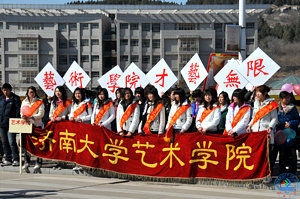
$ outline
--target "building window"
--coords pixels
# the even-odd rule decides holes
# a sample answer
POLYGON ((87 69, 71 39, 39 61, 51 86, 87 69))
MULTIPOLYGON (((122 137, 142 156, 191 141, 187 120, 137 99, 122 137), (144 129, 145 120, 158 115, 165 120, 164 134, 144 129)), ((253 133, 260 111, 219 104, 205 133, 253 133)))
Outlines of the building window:
POLYGON ((255 23, 246 23, 246 28, 249 29, 254 29, 255 27, 255 23))
POLYGON ((120 23, 120 29, 128 29, 128 23, 120 23))
POLYGON ((89 56, 87 55, 82 55, 81 58, 81 62, 89 62, 89 56))
POLYGON ((196 28, 195 24, 179 24, 178 27, 179 30, 195 30, 196 29, 195 26, 196 28))
MULTIPOLYGON (((0 64, 2 64, 2 56, 0 54, 0 64)), ((1 72, 1 71, 0 70, 0 72, 1 72)), ((1 75, 1 77, 2 77, 2 76, 1 75)))
POLYGON ((142 26, 142 31, 150 31, 150 23, 143 23, 142 26))
POLYGON ((61 55, 58 57, 58 61, 59 65, 67 65, 68 64, 67 61, 67 55, 61 55))
MULTIPOLYGON (((0 30, 4 29, 3 28, 3 24, 4 23, 0 22, 0 30)), ((1 71, 0 70, 0 72, 1 72, 1 71)))
POLYGON ((81 42, 81 46, 89 46, 89 40, 87 39, 82 39, 81 42))
POLYGON ((215 23, 214 26, 214 30, 217 32, 223 32, 223 24, 221 23, 215 23))
POLYGON ((69 26, 69 31, 77 31, 77 24, 75 23, 70 23, 69 26))
POLYGON ((147 48, 150 47, 150 40, 148 39, 143 39, 142 42, 142 46, 143 48, 147 48))
POLYGON ((160 56, 158 55, 153 55, 152 58, 152 64, 153 66, 159 62, 160 60, 160 56))
POLYGON ((160 24, 158 23, 153 23, 152 26, 152 32, 160 32, 160 24))
POLYGON ((99 61, 99 56, 97 55, 92 55, 91 57, 91 61, 99 61))
POLYGON ((131 42, 131 46, 138 46, 138 42, 139 43, 137 39, 132 39, 131 42))
POLYGON ((139 56, 137 55, 132 55, 131 58, 131 62, 138 62, 139 56))
POLYGON ((20 62, 19 62, 21 67, 36 67, 38 66, 37 62, 38 63, 37 55, 21 55, 20 58, 20 62))
POLYGON ((121 39, 120 44, 121 45, 128 45, 128 39, 121 39))
POLYGON ((99 45, 99 40, 97 39, 92 39, 91 41, 91 45, 99 45))
POLYGON ((75 39, 70 39, 69 42, 69 48, 72 48, 77 47, 77 40, 75 39))
POLYGON ((67 30, 67 24, 58 24, 58 30, 61 32, 66 32, 67 30))
POLYGON ((69 55, 69 64, 72 64, 74 61, 78 62, 77 55, 69 55))
POLYGON ((121 62, 127 62, 128 60, 128 56, 126 55, 124 55, 120 57, 121 62))
POLYGON ((253 45, 254 43, 254 39, 246 39, 246 45, 253 45))
MULTIPOLYGON (((2 84, 2 71, 0 71, 0 84, 2 84)), ((0 55, 0 57, 1 57, 1 56, 0 55)))
POLYGON ((88 30, 88 24, 86 23, 82 23, 81 25, 80 23, 81 29, 82 30, 88 30))
POLYGON ((150 62, 150 56, 146 55, 142 57, 142 63, 145 64, 149 64, 150 62))
POLYGON ((99 24, 97 23, 92 23, 91 26, 92 29, 99 29, 99 24))
POLYGON ((91 77, 94 78, 98 78, 99 76, 99 72, 91 72, 91 77))
POLYGON ((21 74, 21 81, 19 82, 24 83, 29 83, 27 84, 31 83, 35 83, 35 82, 34 78, 36 77, 38 72, 36 71, 22 71, 21 74))
POLYGON ((192 57, 193 55, 194 54, 188 55, 190 54, 186 55, 180 55, 180 68, 184 67, 192 57))
POLYGON ((134 23, 130 24, 130 29, 133 30, 138 30, 139 28, 139 24, 137 23, 134 23))
POLYGON ((223 39, 216 39, 215 48, 218 49, 222 49, 223 47, 223 39))
POLYGON ((37 50, 38 49, 37 45, 38 47, 38 41, 35 39, 22 39, 21 41, 20 39, 19 46, 19 50, 29 51, 33 50, 37 50))
POLYGON ((29 23, 27 24, 20 24, 18 27, 18 29, 27 30, 39 30, 44 28, 40 26, 42 25, 33 23, 29 23))
POLYGON ((153 39, 152 42, 152 48, 160 48, 160 40, 156 39, 153 39))
POLYGON ((182 51, 195 51, 199 50, 197 48, 196 41, 198 40, 194 39, 183 39, 181 40, 180 49, 182 51))
POLYGON ((59 39, 59 47, 60 49, 64 49, 67 48, 67 40, 65 39, 59 39))

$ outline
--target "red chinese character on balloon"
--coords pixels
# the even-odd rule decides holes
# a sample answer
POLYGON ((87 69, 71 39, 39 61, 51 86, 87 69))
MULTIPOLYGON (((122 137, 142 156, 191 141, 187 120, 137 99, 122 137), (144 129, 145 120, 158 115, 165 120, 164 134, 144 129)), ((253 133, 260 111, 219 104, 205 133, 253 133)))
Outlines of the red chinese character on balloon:
POLYGON ((75 71, 71 73, 69 83, 71 83, 71 86, 75 85, 76 87, 77 85, 77 83, 79 83, 79 87, 82 88, 82 77, 83 79, 82 73, 78 73, 75 71))
POLYGON ((227 86, 225 87, 231 86, 229 87, 234 87, 234 86, 238 88, 239 84, 241 84, 240 80, 239 82, 239 78, 237 74, 238 73, 233 73, 233 70, 231 70, 229 74, 228 74, 226 78, 227 80, 228 81, 223 83, 227 86))
POLYGON ((256 77, 261 73, 263 73, 263 75, 268 75, 270 74, 261 70, 265 67, 262 63, 263 61, 263 59, 258 59, 254 61, 251 61, 247 62, 247 68, 248 66, 247 75, 248 78, 250 70, 253 70, 254 72, 254 77, 256 77), (254 62, 254 67, 253 65, 254 62))
POLYGON ((48 71, 50 72, 45 72, 44 75, 43 81, 45 89, 47 89, 48 91, 48 89, 53 91, 55 86, 56 86, 56 81, 54 79, 54 73, 51 72, 53 71, 48 71))
POLYGON ((132 88, 136 89, 136 84, 140 78, 139 76, 134 73, 136 72, 133 72, 132 75, 127 75, 125 79, 125 83, 126 87, 132 88))
POLYGON ((110 79, 108 83, 107 81, 108 87, 108 88, 112 88, 112 90, 109 90, 114 93, 116 88, 120 88, 117 86, 116 80, 117 81, 121 75, 117 74, 110 74, 110 79))
POLYGON ((200 76, 199 72, 198 70, 199 66, 196 62, 195 64, 192 63, 188 72, 188 77, 189 83, 193 83, 196 84, 197 77, 198 79, 200 76))
POLYGON ((159 86, 164 87, 165 77, 169 75, 165 73, 165 70, 167 69, 163 69, 163 74, 157 74, 156 77, 160 77, 160 79, 159 79, 154 83, 157 83, 161 81, 162 81, 162 83, 158 85, 161 85, 159 86))

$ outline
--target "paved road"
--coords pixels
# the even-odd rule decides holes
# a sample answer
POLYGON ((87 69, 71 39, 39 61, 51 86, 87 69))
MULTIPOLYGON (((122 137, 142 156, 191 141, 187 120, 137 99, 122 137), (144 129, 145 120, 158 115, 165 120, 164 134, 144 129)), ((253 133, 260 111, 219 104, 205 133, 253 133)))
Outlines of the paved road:
POLYGON ((257 199, 262 198, 266 199, 273 198, 279 198, 273 190, 249 190, 244 188, 240 189, 236 188, 216 187, 199 185, 175 184, 148 182, 133 182, 125 180, 106 178, 101 178, 82 176, 51 175, 43 174, 26 174, 20 175, 16 173, 0 171, 0 198, 39 198, 43 199, 50 198, 70 198, 74 199, 78 198, 82 199, 87 198, 107 198, 114 199, 129 198, 142 199, 146 198, 155 199, 173 199, 182 198, 187 199, 191 198, 200 199, 233 199, 237 198, 242 199, 253 198, 257 199))

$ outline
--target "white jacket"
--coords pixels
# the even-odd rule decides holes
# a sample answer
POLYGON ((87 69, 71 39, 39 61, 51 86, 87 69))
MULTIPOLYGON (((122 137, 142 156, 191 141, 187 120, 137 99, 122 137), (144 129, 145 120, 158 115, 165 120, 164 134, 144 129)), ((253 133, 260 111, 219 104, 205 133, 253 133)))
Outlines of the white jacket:
MULTIPOLYGON (((154 120, 150 123, 149 130, 152 131, 158 131, 158 134, 162 134, 164 133, 165 123, 166 122, 165 115, 165 108, 164 105, 154 120)), ((145 104, 143 115, 146 115, 147 113, 147 117, 146 118, 148 119, 150 114, 154 108, 153 105, 154 104, 149 102, 145 104)), ((138 130, 139 133, 142 133, 144 126, 142 126, 143 121, 140 121, 139 127, 138 130)))
MULTIPOLYGON (((251 128, 252 131, 255 132, 267 130, 270 126, 273 129, 274 129, 278 122, 278 114, 277 109, 275 109, 256 122, 251 128)), ((252 120, 250 122, 248 126, 251 126, 254 120, 256 113, 262 108, 275 100, 274 98, 266 98, 262 103, 261 105, 257 99, 254 104, 252 120)), ((274 144, 274 135, 273 131, 270 134, 271 138, 269 143, 274 144)))
MULTIPOLYGON (((177 120, 174 124, 173 127, 175 129, 180 129, 184 131, 185 132, 188 130, 191 125, 193 120, 192 113, 192 109, 190 106, 177 120)), ((168 121, 166 127, 166 131, 168 128, 172 118, 176 112, 180 107, 179 105, 175 103, 175 100, 172 104, 168 118, 168 121)), ((188 104, 187 100, 181 105, 186 105, 188 104)))
MULTIPOLYGON (((202 122, 203 123, 200 123, 200 119, 202 115, 202 114, 205 110, 205 108, 202 104, 199 108, 199 110, 196 119, 196 127, 197 129, 201 127, 207 129, 207 131, 215 132, 217 131, 217 127, 219 124, 221 116, 221 113, 220 108, 217 108, 208 115, 207 116, 202 122)), ((218 106, 214 104, 213 107, 217 107, 218 106)))
MULTIPOLYGON (((83 123, 91 124, 92 107, 88 108, 89 109, 84 111, 76 118, 80 118, 81 119, 83 123)), ((71 111, 69 115, 69 118, 74 117, 74 113, 77 109, 83 105, 85 105, 87 107, 89 103, 89 100, 85 100, 83 101, 78 104, 74 103, 74 102, 70 105, 71 107, 71 111)))
MULTIPOLYGON (((123 126, 123 130, 126 131, 133 133, 136 131, 140 121, 139 122, 140 113, 140 109, 139 104, 135 109, 131 116, 128 119, 124 124, 123 126)), ((121 119, 125 111, 123 108, 122 103, 122 101, 121 101, 118 106, 117 111, 117 123, 116 121, 117 127, 117 131, 120 132, 122 131, 120 124, 121 123, 121 119)), ((136 101, 133 101, 128 107, 134 103, 136 101)))
MULTIPOLYGON (((233 104, 231 104, 228 108, 228 112, 226 116, 226 123, 225 127, 228 133, 231 130, 239 135, 246 133, 246 132, 251 115, 251 108, 249 109, 248 110, 245 114, 233 129, 231 125, 234 117, 235 117, 238 112, 240 108, 240 107, 236 106, 233 109, 233 104)), ((246 106, 250 106, 251 105, 247 105, 246 106)), ((245 106, 245 105, 242 106, 242 107, 245 106)))
MULTIPOLYGON (((38 127, 42 127, 42 119, 44 115, 45 111, 45 107, 43 103, 39 106, 39 107, 34 113, 32 116, 34 119, 29 120, 33 123, 31 124, 33 124, 38 127)), ((42 100, 37 98, 36 96, 33 100, 33 101, 31 104, 28 98, 25 98, 22 102, 21 107, 21 111, 22 109, 22 107, 27 105, 27 106, 31 107, 37 100, 41 100, 42 102, 42 100)), ((21 117, 23 116, 22 111, 19 113, 21 113, 21 117)))
MULTIPOLYGON (((112 105, 103 116, 98 124, 99 126, 103 126, 111 130, 111 123, 115 118, 115 110, 113 105, 112 105)), ((96 103, 93 110, 91 121, 93 121, 90 123, 94 123, 98 113, 99 113, 100 109, 104 106, 100 107, 99 108, 98 103, 96 103)))
MULTIPOLYGON (((71 105, 68 106, 68 107, 64 109, 64 111, 57 117, 62 117, 63 120, 66 120, 69 113, 70 113, 71 109, 71 105)), ((53 115, 57 107, 58 107, 56 103, 55 105, 52 100, 51 103, 49 115, 49 119, 53 118, 53 115)))

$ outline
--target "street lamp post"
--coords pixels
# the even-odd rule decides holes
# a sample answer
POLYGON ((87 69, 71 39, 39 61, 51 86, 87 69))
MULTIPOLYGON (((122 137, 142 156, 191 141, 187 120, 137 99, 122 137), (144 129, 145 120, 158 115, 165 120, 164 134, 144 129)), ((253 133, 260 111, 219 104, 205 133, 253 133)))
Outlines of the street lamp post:
POLYGON ((241 33, 240 40, 241 38, 240 53, 239 58, 240 60, 244 60, 246 57, 246 25, 245 10, 246 0, 239 0, 239 25, 241 28, 241 33))

